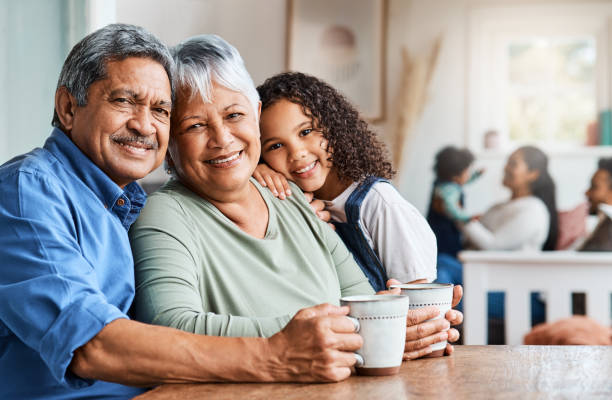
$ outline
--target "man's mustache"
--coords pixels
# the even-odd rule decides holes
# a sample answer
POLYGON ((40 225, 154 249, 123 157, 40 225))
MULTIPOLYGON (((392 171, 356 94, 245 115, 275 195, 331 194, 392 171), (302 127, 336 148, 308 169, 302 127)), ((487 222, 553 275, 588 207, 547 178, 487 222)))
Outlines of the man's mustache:
POLYGON ((115 141, 122 144, 138 144, 143 145, 151 149, 158 149, 158 144, 155 139, 139 136, 131 136, 133 135, 128 136, 119 134, 115 134, 110 136, 111 140, 115 141))

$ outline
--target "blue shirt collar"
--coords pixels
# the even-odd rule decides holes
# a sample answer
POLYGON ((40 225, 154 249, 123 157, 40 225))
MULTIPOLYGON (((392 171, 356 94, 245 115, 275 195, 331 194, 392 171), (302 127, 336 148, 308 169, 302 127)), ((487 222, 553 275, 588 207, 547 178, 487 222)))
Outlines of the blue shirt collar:
POLYGON ((100 200, 104 206, 116 215, 126 229, 135 221, 146 201, 146 194, 137 182, 132 182, 122 189, 113 181, 77 147, 67 135, 58 128, 54 128, 50 137, 45 141, 44 148, 52 154, 63 166, 69 172, 73 174, 83 182, 100 200))

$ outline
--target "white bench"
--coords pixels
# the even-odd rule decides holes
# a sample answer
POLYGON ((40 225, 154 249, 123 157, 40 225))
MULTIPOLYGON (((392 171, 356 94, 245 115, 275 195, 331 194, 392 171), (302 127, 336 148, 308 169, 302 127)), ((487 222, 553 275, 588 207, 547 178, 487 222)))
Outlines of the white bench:
POLYGON ((546 316, 548 322, 571 316, 571 296, 573 292, 586 293, 586 314, 606 326, 610 326, 611 318, 612 266, 612 252, 577 252, 571 251, 537 252, 483 251, 463 251, 458 255, 463 264, 464 300, 464 343, 468 345, 487 345, 487 292, 496 291, 505 292, 505 333, 507 345, 521 344, 523 336, 531 329, 531 319, 530 292, 542 292, 546 294, 546 316))

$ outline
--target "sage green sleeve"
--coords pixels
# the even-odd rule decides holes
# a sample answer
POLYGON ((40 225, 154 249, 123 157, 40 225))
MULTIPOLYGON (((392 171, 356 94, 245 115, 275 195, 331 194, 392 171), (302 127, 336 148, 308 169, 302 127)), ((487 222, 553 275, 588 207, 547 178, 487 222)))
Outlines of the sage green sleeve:
POLYGON ((198 259, 195 253, 199 247, 195 242, 197 237, 190 227, 190 223, 177 201, 166 196, 158 196, 150 202, 130 231, 130 237, 135 264, 136 292, 133 311, 137 320, 148 323, 167 326, 194 333, 219 336, 268 337, 280 331, 291 319, 292 315, 262 318, 213 314, 205 309, 199 287, 198 259))

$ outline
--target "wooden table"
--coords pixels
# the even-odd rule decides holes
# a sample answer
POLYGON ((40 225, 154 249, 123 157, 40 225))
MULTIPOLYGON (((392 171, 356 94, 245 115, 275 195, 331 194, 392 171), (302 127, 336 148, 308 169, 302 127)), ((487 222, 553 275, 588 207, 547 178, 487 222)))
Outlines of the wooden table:
POLYGON ((331 384, 174 384, 163 385, 136 398, 140 400, 177 399, 378 399, 384 400, 417 397, 448 399, 475 398, 481 399, 500 398, 524 399, 529 398, 593 398, 612 399, 612 346, 455 346, 456 351, 453 356, 434 359, 424 359, 404 362, 399 374, 386 377, 371 377, 353 376, 343 382, 331 384))

